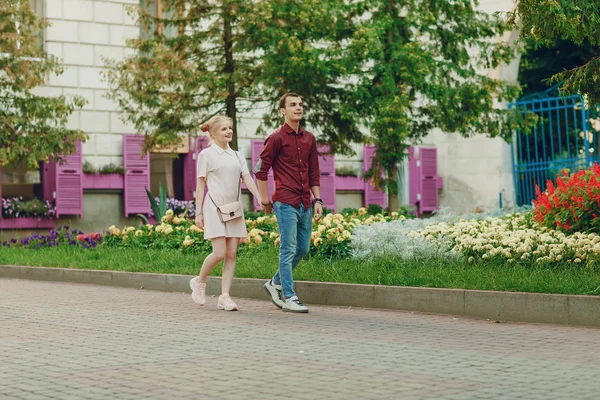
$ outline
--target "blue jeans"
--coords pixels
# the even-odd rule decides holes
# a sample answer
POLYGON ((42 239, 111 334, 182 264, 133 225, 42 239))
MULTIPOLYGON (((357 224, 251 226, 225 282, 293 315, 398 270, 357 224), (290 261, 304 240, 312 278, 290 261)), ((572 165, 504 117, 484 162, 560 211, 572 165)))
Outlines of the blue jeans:
POLYGON ((280 248, 279 269, 273 278, 273 284, 281 284, 284 298, 288 299, 295 296, 292 272, 304 256, 308 253, 309 249, 312 227, 312 208, 305 209, 302 203, 298 209, 291 205, 279 202, 275 202, 273 207, 277 219, 280 237, 280 248))

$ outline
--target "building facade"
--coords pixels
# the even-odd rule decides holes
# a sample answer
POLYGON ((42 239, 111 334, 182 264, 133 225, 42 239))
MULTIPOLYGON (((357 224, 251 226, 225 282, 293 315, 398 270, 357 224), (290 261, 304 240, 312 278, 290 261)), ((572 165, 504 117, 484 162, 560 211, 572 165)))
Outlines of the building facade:
MULTIPOLYGON (((72 115, 68 124, 70 128, 84 130, 90 139, 81 145, 81 162, 99 168, 109 164, 124 165, 125 137, 136 134, 135 128, 121 120, 115 103, 106 98, 108 88, 102 74, 106 58, 120 60, 129 53, 125 40, 136 38, 141 34, 136 21, 127 11, 127 7, 139 5, 137 0, 31 0, 37 13, 51 21, 43 36, 44 49, 63 60, 64 72, 61 76, 51 76, 46 86, 37 89, 38 93, 48 95, 79 95, 87 99, 87 105, 72 115)), ((499 195, 503 195, 505 207, 514 204, 514 196, 509 145, 499 139, 481 137, 465 139, 454 135, 434 130, 420 147, 435 150, 435 176, 427 175, 423 179, 435 180, 435 201, 441 205, 465 211, 478 207, 486 209, 497 208, 499 195)), ((60 220, 85 230, 105 230, 107 225, 132 223, 125 215, 127 187, 93 187, 93 183, 83 184, 82 216, 65 214, 60 220)), ((174 161, 170 154, 157 152, 150 154, 148 162, 149 184, 153 192, 157 192, 159 181, 166 188, 172 197, 187 198, 191 195, 189 178, 186 185, 184 175, 190 175, 197 143, 193 140, 185 142, 188 148, 182 148, 179 161, 174 161)), ((367 202, 365 192, 370 190, 367 184, 337 177, 330 204, 338 210, 348 207, 360 207, 367 202)), ((265 140, 255 134, 261 120, 258 114, 243 116, 238 127, 238 140, 241 153, 250 161, 257 156, 253 152, 253 142, 265 140)), ((4 168, 2 175, 2 187, 1 196, 34 195, 35 189, 28 188, 23 171, 11 171, 4 168)), ((360 175, 368 165, 368 159, 363 156, 370 151, 362 146, 355 146, 357 154, 353 157, 335 157, 332 169, 326 172, 335 176, 335 167, 343 167, 354 170, 360 175)), ((421 160, 413 165, 407 160, 403 168, 405 172, 403 197, 406 202, 417 198, 419 183, 412 186, 408 183, 431 166, 415 172, 414 165, 421 167, 421 160)), ((487 12, 508 11, 513 5, 512 0, 482 0, 481 8, 487 12)), ((489 73, 507 80, 515 81, 518 68, 518 60, 513 64, 489 73)), ((250 199, 246 196, 247 208, 251 208, 250 199)), ((46 188, 47 196, 57 197, 46 188)))

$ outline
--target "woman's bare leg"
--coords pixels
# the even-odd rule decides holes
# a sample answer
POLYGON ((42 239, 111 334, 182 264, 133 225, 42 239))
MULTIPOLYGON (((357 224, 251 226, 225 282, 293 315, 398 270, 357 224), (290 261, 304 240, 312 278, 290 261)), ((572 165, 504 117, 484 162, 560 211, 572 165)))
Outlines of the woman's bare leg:
POLYGON ((209 275, 218 263, 225 258, 226 250, 226 237, 219 237, 211 240, 213 252, 207 256, 204 261, 200 271, 199 278, 200 283, 206 283, 207 279, 209 275))
POLYGON ((222 270, 222 295, 229 295, 235 271, 236 265, 237 250, 238 246, 239 240, 238 238, 227 238, 226 241, 223 269, 222 270))

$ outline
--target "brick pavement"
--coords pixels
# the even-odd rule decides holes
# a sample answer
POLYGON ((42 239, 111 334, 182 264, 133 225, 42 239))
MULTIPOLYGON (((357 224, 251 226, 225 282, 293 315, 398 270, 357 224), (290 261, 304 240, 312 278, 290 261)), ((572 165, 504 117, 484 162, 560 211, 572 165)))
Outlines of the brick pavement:
POLYGON ((277 398, 302 399, 597 399, 600 392, 600 329, 528 324, 500 324, 487 321, 389 311, 312 306, 308 315, 282 313, 267 301, 236 299, 242 311, 229 313, 216 310, 216 297, 203 309, 192 303, 189 294, 157 292, 88 285, 0 279, 0 399, 273 399, 277 398))

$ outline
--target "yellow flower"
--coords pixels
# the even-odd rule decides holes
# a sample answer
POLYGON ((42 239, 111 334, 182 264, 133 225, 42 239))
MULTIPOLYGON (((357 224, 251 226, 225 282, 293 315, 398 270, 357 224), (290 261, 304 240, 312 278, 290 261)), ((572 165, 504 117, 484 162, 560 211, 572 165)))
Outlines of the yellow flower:
POLYGON ((254 237, 259 235, 262 231, 260 229, 254 228, 248 234, 249 237, 254 237))
POLYGON ((314 246, 317 247, 322 243, 323 239, 319 237, 320 238, 316 238, 313 242, 314 246))
POLYGON ((170 209, 166 211, 165 215, 171 217, 175 214, 174 213, 173 210, 170 209))
POLYGON ((179 225, 181 223, 181 219, 177 217, 174 217, 172 221, 173 224, 175 225, 179 225))
POLYGON ((366 208, 362 207, 363 208, 359 208, 358 211, 358 215, 363 215, 367 214, 367 212, 366 208))
POLYGON ((279 236, 279 234, 275 232, 271 232, 270 234, 270 238, 273 239, 278 238, 279 236))
POLYGON ((173 232, 173 228, 171 226, 167 226, 164 230, 164 233, 168 235, 172 233, 173 232))
POLYGON ((254 237, 255 244, 256 243, 261 243, 263 240, 261 236, 258 235, 254 237))
POLYGON ((278 237, 274 242, 274 246, 276 246, 280 245, 280 238, 278 237))
POLYGON ((342 236, 338 236, 340 237, 337 237, 337 241, 340 242, 342 242, 346 239, 342 236))
POLYGON ((192 224, 189 229, 190 231, 191 229, 191 231, 196 233, 201 232, 201 229, 196 226, 195 224, 192 224))
POLYGON ((144 233, 143 232, 142 230, 138 230, 135 232, 135 236, 140 236, 144 233))
POLYGON ((318 232, 323 232, 327 227, 324 225, 319 225, 317 229, 318 232))

